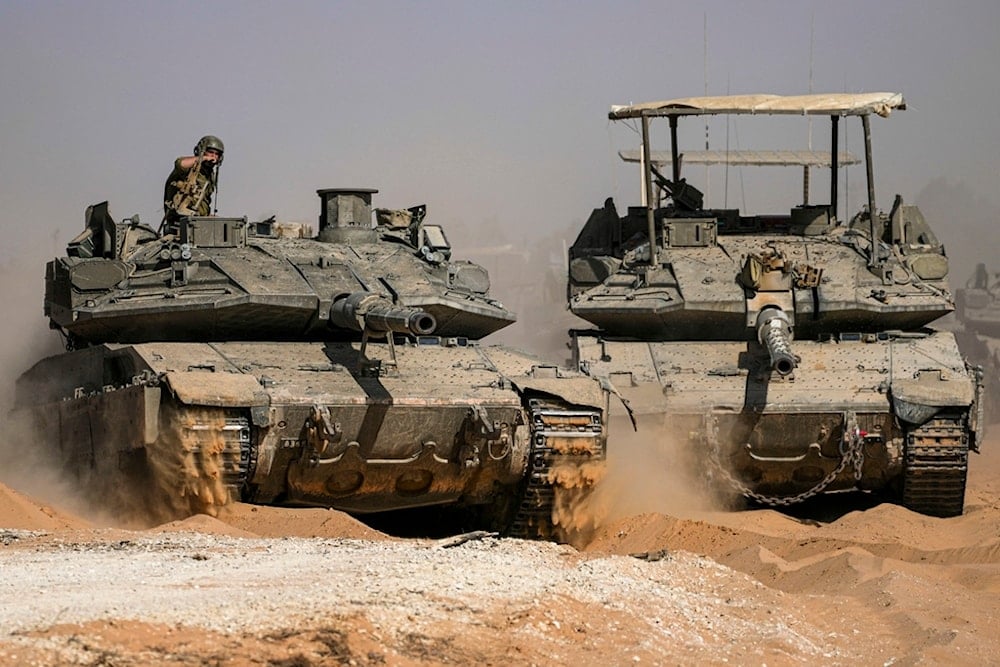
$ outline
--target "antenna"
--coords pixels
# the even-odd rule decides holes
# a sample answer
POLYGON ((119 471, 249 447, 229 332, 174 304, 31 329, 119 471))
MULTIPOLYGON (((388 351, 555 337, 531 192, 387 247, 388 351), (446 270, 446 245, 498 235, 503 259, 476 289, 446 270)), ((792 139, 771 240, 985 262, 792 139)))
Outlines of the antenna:
MULTIPOLYGON (((844 207, 843 209, 845 217, 849 216, 851 210, 850 197, 850 169, 844 169, 844 180, 843 197, 844 207)), ((845 122, 843 130, 843 140, 842 144, 845 148, 845 150, 849 150, 849 129, 851 124, 845 122)), ((844 75, 843 92, 847 93, 847 76, 845 71, 844 75)))
MULTIPOLYGON (((708 52, 707 43, 708 36, 707 29, 707 10, 703 15, 703 57, 704 79, 704 95, 708 97, 708 75, 707 56, 708 52)), ((710 188, 709 167, 706 163, 705 170, 705 200, 710 202, 710 188)), ((705 118, 705 152, 709 151, 709 117, 706 113, 705 118)))
MULTIPOLYGON (((726 157, 724 169, 724 195, 723 208, 728 208, 729 165, 730 143, 730 130, 731 116, 727 113, 725 116, 726 121, 725 144, 725 155, 726 157)), ((727 96, 730 92, 730 75, 727 73, 727 83, 726 90, 727 96)))
MULTIPOLYGON (((814 43, 814 33, 815 11, 814 9, 811 16, 810 31, 809 69, 808 76, 808 93, 813 94, 813 65, 814 43)), ((808 149, 812 151, 812 116, 808 115, 808 149)))
MULTIPOLYGON (((809 71, 808 82, 808 93, 813 94, 813 69, 814 35, 815 11, 814 8, 811 15, 810 28, 809 71)), ((803 203, 808 205, 810 192, 810 167, 805 164, 803 178, 803 203)), ((809 114, 807 123, 808 131, 808 149, 812 152, 812 116, 809 114)), ((832 175, 835 179, 836 174, 832 175)))

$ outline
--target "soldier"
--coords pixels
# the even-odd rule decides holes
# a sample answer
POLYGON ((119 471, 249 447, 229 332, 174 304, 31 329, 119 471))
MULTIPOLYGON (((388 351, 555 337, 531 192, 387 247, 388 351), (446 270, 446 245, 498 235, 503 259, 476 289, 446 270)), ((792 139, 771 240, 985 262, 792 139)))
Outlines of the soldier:
POLYGON ((973 277, 973 278, 967 281, 966 288, 970 287, 970 283, 973 283, 971 287, 984 290, 989 291, 989 274, 984 263, 977 263, 973 277))
POLYGON ((194 215, 210 215, 212 211, 212 197, 216 188, 218 166, 223 162, 224 144, 218 137, 207 135, 200 139, 194 149, 194 155, 176 159, 172 171, 165 184, 164 199, 164 222, 168 224, 174 223, 179 217, 194 215))

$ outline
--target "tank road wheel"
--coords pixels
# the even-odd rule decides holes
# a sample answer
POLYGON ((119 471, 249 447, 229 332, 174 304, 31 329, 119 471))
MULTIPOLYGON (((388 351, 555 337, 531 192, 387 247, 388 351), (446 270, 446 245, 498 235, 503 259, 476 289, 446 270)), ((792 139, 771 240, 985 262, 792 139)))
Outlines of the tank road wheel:
POLYGON ((576 506, 588 496, 604 472, 606 453, 606 438, 601 411, 595 408, 574 406, 554 398, 530 398, 527 402, 531 443, 525 480, 521 486, 520 499, 514 519, 508 531, 509 536, 527 539, 549 539, 562 542, 569 542, 582 529, 572 515, 576 506))
POLYGON ((964 417, 940 415, 923 425, 909 431, 906 436, 902 500, 904 506, 914 511, 931 516, 944 517, 960 516, 963 511, 968 465, 969 439, 964 417))

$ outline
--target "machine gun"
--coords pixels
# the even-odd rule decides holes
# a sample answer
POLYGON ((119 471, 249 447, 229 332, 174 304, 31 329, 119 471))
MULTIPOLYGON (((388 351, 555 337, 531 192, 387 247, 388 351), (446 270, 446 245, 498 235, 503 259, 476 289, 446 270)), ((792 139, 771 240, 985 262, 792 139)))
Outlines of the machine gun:
POLYGON ((796 368, 798 360, 791 348, 792 333, 791 324, 786 313, 779 308, 771 307, 761 311, 757 318, 756 328, 758 339, 768 350, 772 369, 782 376, 787 376, 796 368))

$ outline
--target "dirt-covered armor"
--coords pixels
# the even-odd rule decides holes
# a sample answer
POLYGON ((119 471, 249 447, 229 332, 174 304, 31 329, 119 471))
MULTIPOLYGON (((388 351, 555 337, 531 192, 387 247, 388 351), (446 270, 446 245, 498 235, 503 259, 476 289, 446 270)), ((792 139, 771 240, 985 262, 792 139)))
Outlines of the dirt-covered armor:
MULTIPOLYGON (((966 364, 951 333, 929 329, 926 325, 953 310, 945 252, 918 209, 897 196, 888 214, 875 206, 869 117, 905 107, 900 95, 878 93, 853 95, 755 96, 692 98, 614 108, 609 118, 641 123, 644 204, 620 212, 610 198, 590 216, 570 251, 569 307, 599 329, 573 332, 575 362, 590 372, 610 378, 644 426, 673 435, 663 446, 686 446, 703 468, 724 485, 764 504, 788 505, 824 492, 857 489, 888 492, 914 510, 943 517, 962 513, 969 451, 978 449, 981 430, 981 376, 966 364), (832 150, 821 159, 831 170, 830 204, 801 204, 778 214, 755 215, 705 206, 702 193, 683 178, 677 133, 687 116, 712 114, 821 115, 832 119, 832 150), (862 120, 868 170, 868 206, 848 221, 837 216, 838 129, 841 118, 854 116, 862 120), (665 155, 649 151, 650 120, 669 120, 672 151, 665 155)), ((742 155, 744 164, 816 165, 817 154, 742 155)))
MULTIPOLYGON (((139 480, 180 513, 202 511, 233 498, 259 503, 314 505, 366 513, 434 505, 467 508, 484 523, 520 536, 564 538, 566 525, 553 517, 560 489, 554 470, 595 465, 604 459, 606 392, 598 381, 583 374, 547 365, 512 349, 480 346, 476 341, 516 320, 490 292, 489 275, 480 266, 453 258, 443 229, 425 223, 423 206, 403 211, 379 210, 373 225, 370 190, 319 190, 322 204, 317 237, 304 226, 226 217, 181 217, 175 232, 160 235, 134 218, 117 223, 103 203, 88 209, 86 230, 47 268, 45 311, 72 351, 40 361, 17 381, 19 413, 34 420, 42 441, 73 470, 96 485, 127 486, 139 480)), ((565 493, 587 493, 588 483, 565 493)))

